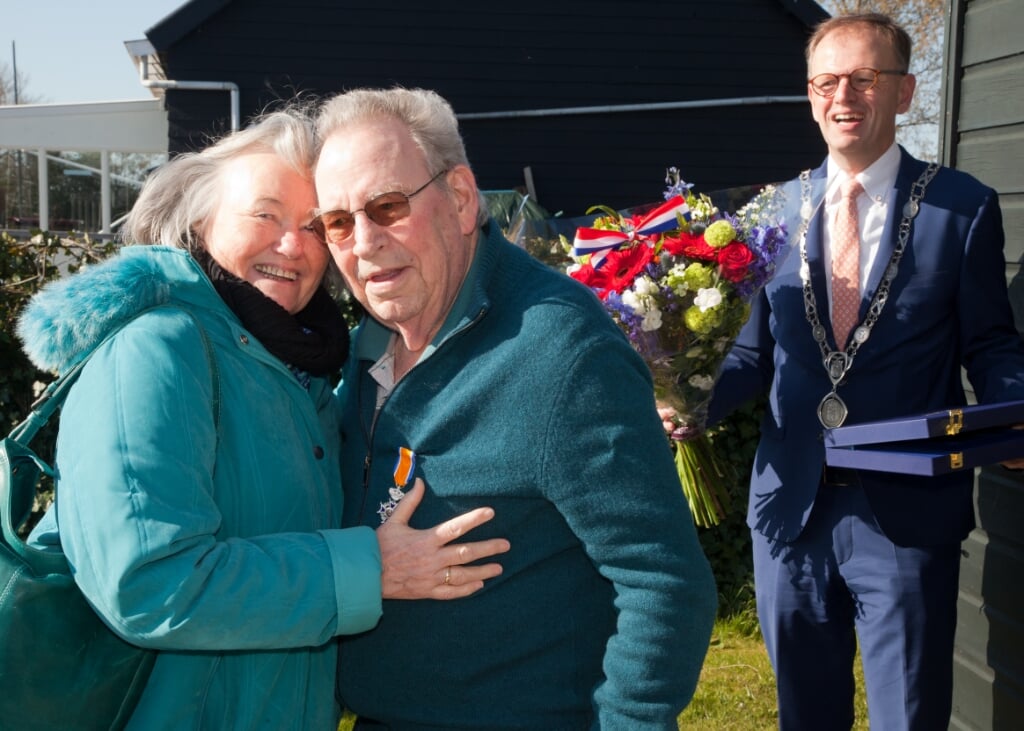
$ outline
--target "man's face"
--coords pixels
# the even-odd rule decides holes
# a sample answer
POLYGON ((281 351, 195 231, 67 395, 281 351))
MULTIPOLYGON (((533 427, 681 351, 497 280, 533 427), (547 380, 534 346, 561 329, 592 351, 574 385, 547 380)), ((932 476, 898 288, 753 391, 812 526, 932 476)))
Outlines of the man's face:
POLYGON ((376 223, 360 210, 374 197, 393 191, 411 193, 442 171, 428 169, 424 156, 402 124, 392 119, 382 119, 347 127, 326 137, 317 165, 315 180, 321 211, 356 211, 351 236, 327 247, 356 298, 376 320, 401 333, 412 350, 426 344, 440 328, 457 295, 470 264, 475 239, 476 195, 471 170, 458 165, 410 199, 408 216, 387 226, 376 223))
MULTIPOLYGON (((895 141, 896 115, 906 112, 911 102, 915 85, 914 76, 884 74, 879 76, 874 87, 861 93, 853 89, 848 78, 842 76, 833 97, 821 96, 808 86, 808 93, 813 117, 819 126, 830 153, 843 169, 852 174, 859 173, 879 158, 895 141)), ((853 27, 835 31, 822 39, 810 57, 808 79, 823 73, 848 74, 857 69, 893 70, 901 68, 896 53, 882 36, 869 28, 853 27)))

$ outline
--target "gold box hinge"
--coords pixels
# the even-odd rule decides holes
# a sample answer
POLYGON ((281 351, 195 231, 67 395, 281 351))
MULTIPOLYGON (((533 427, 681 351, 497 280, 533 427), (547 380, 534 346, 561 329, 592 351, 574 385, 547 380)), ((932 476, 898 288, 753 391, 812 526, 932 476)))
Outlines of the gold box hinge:
POLYGON ((963 413, 962 409, 952 409, 948 411, 949 419, 945 429, 946 436, 951 436, 959 434, 963 426, 963 413))

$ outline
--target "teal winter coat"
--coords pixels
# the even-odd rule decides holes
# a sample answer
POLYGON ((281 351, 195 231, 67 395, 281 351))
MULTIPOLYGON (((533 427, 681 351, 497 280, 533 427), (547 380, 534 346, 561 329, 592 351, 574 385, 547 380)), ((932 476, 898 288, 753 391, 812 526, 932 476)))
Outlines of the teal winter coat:
POLYGON ((61 543, 84 594, 109 626, 127 641, 161 651, 129 729, 336 730, 339 712, 334 696, 336 635, 371 629, 380 617, 380 556, 371 528, 339 529, 342 510, 337 412, 329 382, 315 377, 308 392, 283 363, 264 349, 218 296, 205 274, 185 251, 161 246, 130 246, 114 258, 50 285, 30 302, 18 326, 29 355, 41 368, 64 371, 114 328, 129 323, 92 356, 62 409, 57 450, 57 504, 32 535, 37 546, 61 543), (211 369, 200 331, 190 314, 200 321, 214 353, 215 373, 211 369), (219 417, 214 414, 214 383, 220 394, 219 417))

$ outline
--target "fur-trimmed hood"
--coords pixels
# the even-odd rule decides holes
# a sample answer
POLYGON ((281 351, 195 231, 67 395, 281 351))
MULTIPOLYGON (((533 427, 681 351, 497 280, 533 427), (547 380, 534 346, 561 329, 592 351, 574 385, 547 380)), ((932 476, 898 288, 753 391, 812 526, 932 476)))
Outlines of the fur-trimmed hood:
MULTIPOLYGON (((180 298, 182 286, 205 282, 210 297, 216 295, 206 276, 186 251, 171 246, 126 246, 114 257, 47 285, 31 299, 19 318, 17 332, 26 353, 35 365, 43 370, 63 372, 87 354, 110 333, 133 319, 142 311, 180 298)), ((186 286, 187 291, 195 293, 196 286, 186 286)))

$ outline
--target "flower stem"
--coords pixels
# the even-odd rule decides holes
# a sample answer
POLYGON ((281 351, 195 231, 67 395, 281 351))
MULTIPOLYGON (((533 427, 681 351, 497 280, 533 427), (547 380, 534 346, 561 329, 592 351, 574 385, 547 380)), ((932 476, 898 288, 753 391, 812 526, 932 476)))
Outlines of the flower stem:
POLYGON ((688 503, 696 525, 700 527, 708 528, 719 524, 731 507, 731 499, 728 491, 727 470, 715 452, 709 438, 703 433, 685 442, 674 441, 675 461, 682 489, 688 503))

